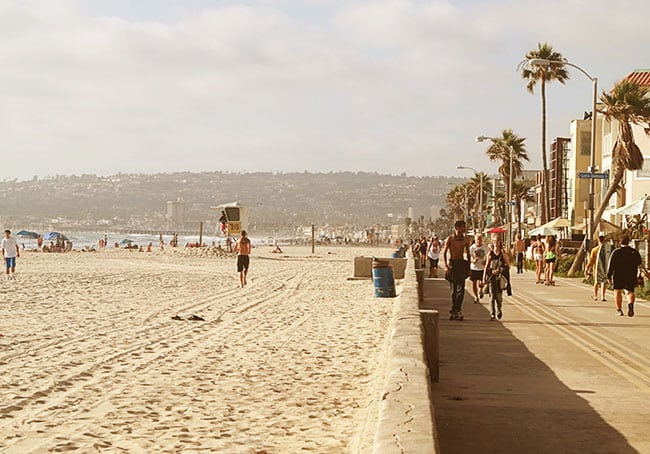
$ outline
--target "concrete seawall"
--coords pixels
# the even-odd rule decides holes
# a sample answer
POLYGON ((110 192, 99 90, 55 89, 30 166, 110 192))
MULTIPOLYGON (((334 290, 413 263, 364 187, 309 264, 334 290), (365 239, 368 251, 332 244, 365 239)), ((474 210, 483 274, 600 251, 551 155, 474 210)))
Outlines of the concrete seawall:
POLYGON ((415 269, 406 267, 401 294, 396 296, 387 362, 386 380, 382 394, 377 428, 372 449, 374 454, 399 453, 410 453, 425 454, 438 452, 438 447, 431 396, 430 375, 425 352, 425 342, 424 327, 419 309, 418 284, 415 269))

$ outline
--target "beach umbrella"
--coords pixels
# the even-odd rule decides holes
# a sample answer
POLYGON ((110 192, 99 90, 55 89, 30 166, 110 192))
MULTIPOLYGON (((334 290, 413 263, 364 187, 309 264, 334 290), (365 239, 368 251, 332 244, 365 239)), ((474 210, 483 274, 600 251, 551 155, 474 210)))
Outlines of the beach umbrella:
POLYGON ((46 240, 56 240, 60 239, 66 241, 69 239, 64 235, 58 232, 54 231, 53 231, 44 235, 43 239, 46 240))
POLYGON ((529 231, 529 235, 534 235, 551 236, 551 235, 559 237, 561 232, 559 230, 549 227, 541 226, 536 228, 529 231))
POLYGON ((16 236, 23 238, 33 239, 37 239, 40 235, 38 233, 24 230, 22 230, 18 232, 17 231, 16 236))
MULTIPOLYGON (((602 219, 599 222, 598 228, 597 230, 601 232, 608 232, 612 233, 621 231, 621 227, 606 220, 602 219)), ((571 227, 572 230, 580 231, 584 231, 586 228, 586 223, 585 222, 578 224, 571 227)))
POLYGON ((124 239, 122 240, 121 240, 120 244, 130 244, 134 242, 134 240, 128 239, 124 239))
POLYGON ((493 227, 487 230, 486 233, 491 234, 495 234, 506 233, 506 229, 505 226, 500 226, 502 227, 493 227))
POLYGON ((546 223, 539 227, 549 227, 555 229, 567 227, 570 227, 571 225, 570 221, 566 218, 558 217, 546 223))

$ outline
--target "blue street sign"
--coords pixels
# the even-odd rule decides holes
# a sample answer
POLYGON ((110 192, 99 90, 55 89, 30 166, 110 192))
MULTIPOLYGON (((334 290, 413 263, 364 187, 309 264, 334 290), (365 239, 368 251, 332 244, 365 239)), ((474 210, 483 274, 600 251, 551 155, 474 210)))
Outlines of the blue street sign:
POLYGON ((584 179, 607 179, 608 177, 608 173, 603 173, 579 172, 578 174, 579 178, 584 179))

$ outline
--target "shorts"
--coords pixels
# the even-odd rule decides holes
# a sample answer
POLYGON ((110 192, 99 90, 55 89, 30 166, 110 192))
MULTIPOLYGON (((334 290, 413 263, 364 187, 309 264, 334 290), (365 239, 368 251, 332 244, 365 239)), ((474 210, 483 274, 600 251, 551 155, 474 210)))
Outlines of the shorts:
POLYGON ((555 263, 556 261, 556 257, 551 257, 553 258, 546 258, 546 263, 555 263))
POLYGON ((438 266, 439 259, 437 259, 429 258, 430 267, 433 268, 437 268, 438 266))
POLYGON ((470 270, 470 276, 469 276, 471 281, 482 281, 483 279, 484 270, 470 270))
POLYGON ((5 257, 6 267, 7 269, 14 268, 15 268, 16 264, 16 257, 5 257))
POLYGON ((543 259, 543 255, 538 253, 535 253, 534 256, 534 260, 537 261, 542 261, 543 259))
POLYGON ((613 285, 613 290, 624 290, 630 293, 634 293, 637 282, 636 283, 636 278, 632 279, 618 279, 614 278, 613 285))
POLYGON ((237 258, 237 271, 240 272, 245 271, 243 270, 248 270, 249 268, 250 259, 248 255, 238 255, 237 258))

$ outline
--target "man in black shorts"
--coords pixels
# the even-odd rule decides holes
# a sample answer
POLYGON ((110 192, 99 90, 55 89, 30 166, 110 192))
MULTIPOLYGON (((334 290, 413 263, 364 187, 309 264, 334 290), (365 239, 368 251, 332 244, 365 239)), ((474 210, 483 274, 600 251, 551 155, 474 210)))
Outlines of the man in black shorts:
POLYGON ((638 269, 642 262, 639 252, 635 249, 629 246, 630 238, 628 234, 623 234, 621 238, 621 247, 613 251, 610 257, 607 273, 607 280, 613 287, 615 294, 615 300, 617 308, 617 315, 623 316, 622 305, 622 295, 623 291, 626 293, 628 302, 628 316, 634 316, 635 289, 637 281, 638 269))
POLYGON ((234 251, 238 254, 237 259, 237 270, 240 275, 240 282, 242 289, 247 283, 247 273, 249 268, 250 260, 249 256, 251 251, 251 243, 249 239, 245 230, 242 229, 241 236, 236 242, 234 247, 234 251))

